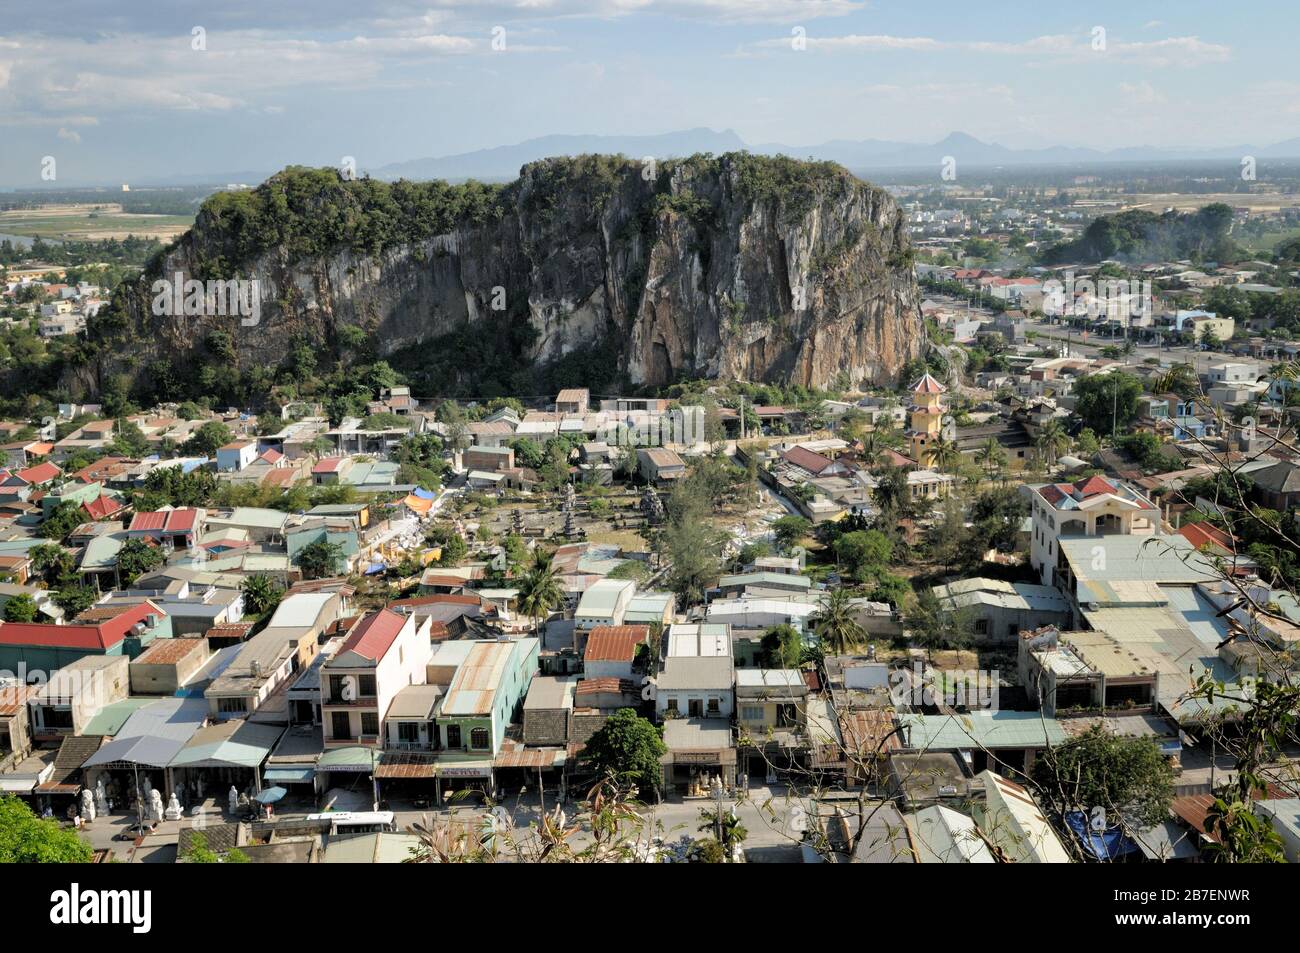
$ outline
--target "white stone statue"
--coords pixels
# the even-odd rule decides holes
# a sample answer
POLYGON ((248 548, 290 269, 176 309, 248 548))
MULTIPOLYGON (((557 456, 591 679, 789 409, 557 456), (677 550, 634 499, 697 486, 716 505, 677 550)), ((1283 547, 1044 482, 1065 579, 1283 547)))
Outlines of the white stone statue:
POLYGON ((102 777, 96 783, 94 795, 98 813, 105 816, 109 810, 108 801, 105 787, 102 777))
POLYGON ((94 801, 94 796, 89 789, 83 789, 80 798, 81 804, 80 815, 82 820, 86 822, 94 822, 96 815, 96 811, 94 801))
POLYGON ((182 809, 177 794, 173 791, 168 802, 165 813, 166 820, 171 821, 181 820, 182 814, 182 809))
POLYGON ((156 822, 164 820, 165 810, 161 794, 157 789, 153 789, 150 793, 150 818, 156 822))
POLYGON ((232 784, 228 796, 229 813, 234 814, 238 813, 239 803, 239 792, 232 784))

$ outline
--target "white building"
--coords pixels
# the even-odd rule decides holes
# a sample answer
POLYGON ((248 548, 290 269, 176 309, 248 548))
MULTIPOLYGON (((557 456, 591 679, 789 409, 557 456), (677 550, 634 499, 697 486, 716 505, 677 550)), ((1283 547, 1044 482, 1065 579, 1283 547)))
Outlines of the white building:
POLYGON ((1030 497, 1032 513, 1031 566, 1039 573, 1043 585, 1053 587, 1060 554, 1058 540, 1062 537, 1125 535, 1148 536, 1159 532, 1160 517, 1158 508, 1146 498, 1122 483, 1095 476, 1070 483, 1034 485, 1023 487, 1030 497))

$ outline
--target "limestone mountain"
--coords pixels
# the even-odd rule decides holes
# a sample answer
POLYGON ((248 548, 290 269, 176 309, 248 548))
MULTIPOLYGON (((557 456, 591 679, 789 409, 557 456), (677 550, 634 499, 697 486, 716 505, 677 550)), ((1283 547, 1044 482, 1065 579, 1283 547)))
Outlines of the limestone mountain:
POLYGON ((646 164, 618 156, 586 156, 530 162, 509 185, 346 179, 334 170, 289 168, 250 191, 218 193, 204 204, 193 228, 164 251, 91 325, 86 358, 67 380, 72 391, 100 391, 111 378, 153 398, 247 393, 303 370, 382 358, 412 379, 417 395, 536 393, 554 385, 616 386, 663 385, 680 379, 710 377, 818 386, 846 380, 889 380, 924 347, 924 330, 903 216, 890 196, 835 165, 731 153, 646 164), (259 305, 256 323, 230 314, 187 315, 159 305, 156 281, 255 282, 259 305))

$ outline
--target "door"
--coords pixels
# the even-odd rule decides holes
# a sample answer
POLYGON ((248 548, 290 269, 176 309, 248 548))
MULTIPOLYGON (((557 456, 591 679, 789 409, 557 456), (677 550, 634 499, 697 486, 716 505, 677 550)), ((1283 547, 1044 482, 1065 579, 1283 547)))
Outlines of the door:
POLYGON ((351 724, 349 713, 345 712, 333 712, 331 715, 331 735, 333 739, 340 740, 350 740, 352 737, 351 724))
POLYGON ((447 745, 448 749, 456 749, 462 747, 460 726, 457 724, 449 724, 447 727, 447 745))

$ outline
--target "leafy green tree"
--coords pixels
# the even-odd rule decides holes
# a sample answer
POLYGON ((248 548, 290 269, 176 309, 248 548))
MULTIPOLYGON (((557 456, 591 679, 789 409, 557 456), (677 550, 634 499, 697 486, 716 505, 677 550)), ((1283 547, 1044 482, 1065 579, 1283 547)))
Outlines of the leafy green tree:
POLYGON ((1083 422, 1084 426, 1099 434, 1124 433, 1138 416, 1138 400, 1143 392, 1142 382, 1137 378, 1121 371, 1086 376, 1076 384, 1073 392, 1076 398, 1075 412, 1083 422))
POLYGON ((43 543, 29 549, 33 572, 41 578, 48 586, 62 586, 77 581, 75 556, 70 551, 55 543, 43 543))
POLYGON ((726 544, 725 535, 714 528, 708 520, 710 507, 704 489, 700 484, 682 481, 674 488, 666 506, 668 520, 652 535, 652 546, 659 558, 668 562, 667 585, 685 605, 702 601, 706 590, 717 581, 722 565, 720 555, 726 544))
POLYGON ((225 425, 217 421, 208 421, 195 430, 191 435, 182 445, 182 450, 187 455, 213 457, 217 449, 231 442, 233 435, 230 429, 225 425))
POLYGON ((74 831, 63 829, 55 820, 38 818, 29 807, 16 797, 0 795, 0 864, 41 863, 89 863, 92 858, 92 847, 74 831))
POLYGON ((660 790, 662 779, 661 757, 668 751, 662 739, 660 729, 651 722, 637 715, 633 709, 623 708, 611 715, 587 741, 582 754, 598 777, 617 786, 634 785, 643 792, 660 790))
POLYGON ((893 557, 893 544, 885 534, 877 530, 859 530, 842 535, 835 541, 834 547, 838 563, 857 580, 864 580, 887 565, 893 557))
POLYGON ((163 565, 166 557, 160 547, 143 539, 129 539, 123 545, 117 556, 117 567, 120 584, 126 586, 132 584, 138 577, 163 565))
POLYGON ((307 545, 297 553, 296 562, 306 579, 318 579, 335 575, 345 554, 342 545, 322 539, 307 545))
POLYGON ((804 517, 793 515, 786 515, 776 520, 772 525, 776 544, 781 551, 788 551, 793 546, 812 532, 812 523, 804 517))
POLYGON ((38 608, 34 599, 26 593, 20 593, 9 598, 4 605, 4 620, 8 622, 30 623, 36 619, 38 608))
POLYGON ((1123 737, 1114 735, 1099 726, 1093 726, 1067 743, 1050 749, 1034 763, 1033 778, 1062 811, 1079 810, 1089 812, 1100 806, 1115 824, 1122 820, 1129 826, 1146 827, 1166 821, 1174 792, 1174 771, 1153 738, 1145 737, 1123 737))
POLYGON ((98 598, 98 594, 94 588, 83 584, 73 584, 59 590, 55 595, 53 601, 61 608, 69 618, 73 618, 94 605, 98 598))
POLYGON ((778 669, 798 668, 802 659, 804 646, 802 637, 796 629, 787 623, 771 627, 763 636, 760 643, 763 667, 778 669))
POLYGON ((57 504, 46 519, 40 524, 39 533, 43 538, 61 540, 65 538, 82 523, 86 521, 86 517, 79 504, 68 501, 64 501, 57 504))
POLYGON ((507 442, 508 446, 514 450, 516 465, 536 470, 542 466, 546 459, 545 452, 540 444, 528 437, 518 437, 507 442))

